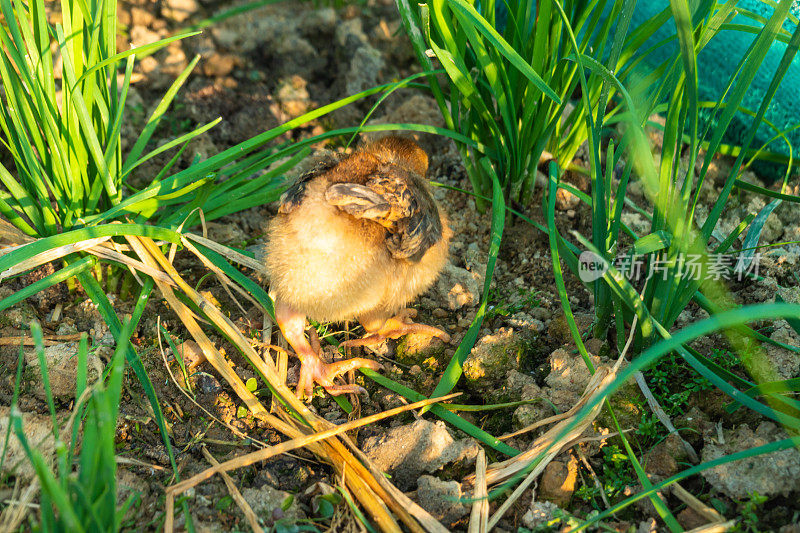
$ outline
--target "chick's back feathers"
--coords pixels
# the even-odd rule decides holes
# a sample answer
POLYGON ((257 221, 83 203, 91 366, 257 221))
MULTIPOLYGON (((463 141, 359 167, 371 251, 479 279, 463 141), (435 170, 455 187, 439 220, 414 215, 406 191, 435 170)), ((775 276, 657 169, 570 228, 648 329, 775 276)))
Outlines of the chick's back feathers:
POLYGON ((441 240, 443 235, 442 216, 429 190, 425 178, 418 173, 427 169, 427 156, 422 162, 412 151, 413 159, 402 150, 409 151, 403 144, 385 146, 379 145, 354 154, 340 162, 333 158, 323 161, 309 172, 301 176, 281 197, 280 213, 288 214, 302 202, 309 182, 314 179, 326 180, 328 184, 325 193, 325 198, 329 204, 337 207, 342 213, 361 220, 374 222, 385 229, 385 246, 394 258, 416 262, 420 261, 425 252, 441 240))

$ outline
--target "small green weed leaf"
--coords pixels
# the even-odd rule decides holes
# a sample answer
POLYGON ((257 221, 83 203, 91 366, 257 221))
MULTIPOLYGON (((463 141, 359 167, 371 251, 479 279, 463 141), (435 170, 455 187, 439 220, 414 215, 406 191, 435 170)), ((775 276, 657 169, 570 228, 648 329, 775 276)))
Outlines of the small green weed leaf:
POLYGON ((252 392, 256 392, 258 384, 256 378, 252 377, 248 379, 247 380, 245 384, 245 385, 248 391, 252 392))
POLYGON ((353 407, 347 398, 343 395, 333 396, 334 400, 345 413, 349 414, 353 412, 353 407))
POLYGON ((659 230, 655 232, 639 238, 634 244, 634 248, 635 254, 640 255, 651 253, 670 247, 672 236, 664 230, 659 230))
POLYGON ((285 512, 289 509, 294 501, 294 496, 290 494, 283 500, 283 501, 281 505, 281 510, 285 512))
POLYGON ((231 507, 233 503, 233 498, 229 495, 225 495, 216 502, 215 507, 217 510, 224 511, 231 507))
POLYGON ((800 203, 800 196, 786 194, 775 191, 737 179, 736 179, 734 183, 737 188, 760 194, 769 197, 795 203, 800 203))
POLYGON ((734 272, 740 273, 747 271, 755 256, 755 252, 765 224, 770 215, 783 201, 779 199, 774 199, 761 210, 752 222, 742 245, 743 250, 740 254, 734 272))

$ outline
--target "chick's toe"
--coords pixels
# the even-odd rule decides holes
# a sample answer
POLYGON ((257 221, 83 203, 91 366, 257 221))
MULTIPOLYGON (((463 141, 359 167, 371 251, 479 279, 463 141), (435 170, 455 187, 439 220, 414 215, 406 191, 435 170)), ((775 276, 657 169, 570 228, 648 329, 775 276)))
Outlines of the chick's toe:
POLYGON ((361 338, 348 340, 339 345, 344 347, 367 346, 377 344, 386 339, 395 339, 408 334, 420 334, 430 337, 436 337, 446 342, 450 342, 450 336, 442 330, 428 325, 413 322, 412 318, 416 317, 417 311, 411 308, 401 310, 396 316, 385 319, 374 316, 366 316, 359 319, 368 334, 361 338))
POLYGON ((309 330, 309 339, 305 335, 306 317, 282 302, 276 302, 275 309, 276 321, 281 331, 301 362, 300 374, 296 391, 298 397, 312 398, 314 384, 318 383, 332 395, 338 395, 348 393, 362 393, 364 389, 356 385, 338 385, 334 383, 334 379, 347 371, 359 368, 370 368, 374 370, 380 369, 381 365, 377 362, 361 358, 355 358, 333 363, 324 363, 319 354, 321 350, 319 340, 313 328, 309 330))
POLYGON ((302 394, 309 398, 312 396, 314 383, 319 383, 330 395, 339 395, 349 393, 354 393, 358 394, 366 392, 362 387, 354 384, 339 385, 334 383, 334 379, 344 373, 359 368, 369 368, 376 371, 380 369, 381 365, 375 361, 362 358, 354 358, 326 364, 316 353, 314 356, 302 359, 300 374, 297 387, 298 396, 302 394))

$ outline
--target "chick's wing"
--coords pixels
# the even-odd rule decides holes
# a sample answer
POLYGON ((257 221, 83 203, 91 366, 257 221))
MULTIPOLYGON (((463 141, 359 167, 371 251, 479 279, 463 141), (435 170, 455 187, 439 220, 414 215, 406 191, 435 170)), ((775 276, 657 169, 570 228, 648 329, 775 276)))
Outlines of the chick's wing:
POLYGON ((353 183, 337 183, 327 188, 326 197, 328 202, 354 217, 372 220, 387 229, 386 244, 387 248, 394 258, 419 261, 428 249, 438 242, 442 237, 442 223, 438 208, 423 178, 403 167, 395 164, 389 164, 381 168, 363 184, 353 183))
POLYGON ((335 167, 338 163, 338 159, 332 156, 328 156, 319 161, 315 166, 308 171, 300 175, 284 192, 281 196, 278 212, 282 214, 288 214, 298 206, 302 201, 305 195, 306 187, 311 180, 335 167))

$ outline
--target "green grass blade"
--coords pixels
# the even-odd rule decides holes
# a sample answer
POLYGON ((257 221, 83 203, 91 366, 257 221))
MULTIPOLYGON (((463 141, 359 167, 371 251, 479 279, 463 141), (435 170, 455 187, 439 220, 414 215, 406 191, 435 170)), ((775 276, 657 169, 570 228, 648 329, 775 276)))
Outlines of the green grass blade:
MULTIPOLYGON (((459 380, 463 371, 463 364, 475 343, 485 315, 489 294, 489 288, 491 283, 503 233, 506 212, 502 189, 497 176, 486 159, 483 160, 485 171, 491 173, 493 186, 491 237, 483 288, 481 304, 469 328, 443 373, 430 398, 443 396, 450 392, 459 380)), ((429 410, 423 407, 423 412, 429 410)))
POLYGON ((127 175, 138 161, 145 148, 178 91, 190 74, 201 57, 197 54, 171 85, 149 118, 133 146, 130 150, 122 166, 122 175, 127 175))
POLYGON ((0 257, 0 273, 22 261, 29 259, 41 253, 49 251, 55 248, 97 237, 133 235, 147 237, 156 240, 164 240, 175 243, 180 243, 180 234, 168 229, 140 224, 126 223, 128 224, 110 224, 74 230, 55 236, 43 238, 27 244, 0 257))
POLYGON ((51 274, 0 300, 0 312, 39 292, 49 287, 65 281, 80 272, 91 269, 96 263, 96 258, 93 256, 88 256, 68 265, 60 270, 51 274))
POLYGON ((555 223, 555 207, 557 184, 557 167, 556 163, 551 163, 549 169, 549 189, 547 197, 547 206, 546 213, 548 228, 548 233, 554 276, 557 290, 570 332, 581 356, 590 372, 594 374, 595 369, 584 344, 581 335, 574 318, 562 273, 557 239, 559 235, 555 223))
POLYGON ((546 96, 553 101, 560 105, 561 100, 558 96, 531 67, 480 14, 476 11, 474 7, 464 0, 447 0, 450 7, 461 14, 492 44, 499 54, 503 55, 506 59, 526 77, 546 96))
MULTIPOLYGON (((432 404, 430 411, 446 422, 459 429, 488 446, 504 454, 512 457, 519 454, 520 452, 501 441, 438 404, 432 404)), ((401 395, 413 402, 425 400, 425 396, 386 377, 368 368, 360 368, 359 371, 380 385, 401 395)))
MULTIPOLYGON (((162 440, 166 448, 173 471, 177 477, 178 472, 165 420, 152 383, 141 361, 132 344, 128 342, 125 354, 128 363, 134 371, 153 410, 155 420, 159 428, 162 440)), ((108 326, 115 338, 121 334, 122 326, 111 304, 97 281, 90 275, 85 272, 78 274, 78 278, 84 289, 95 304, 99 312, 108 326)), ((139 297, 140 301, 146 301, 153 287, 153 281, 148 277, 139 297)))

